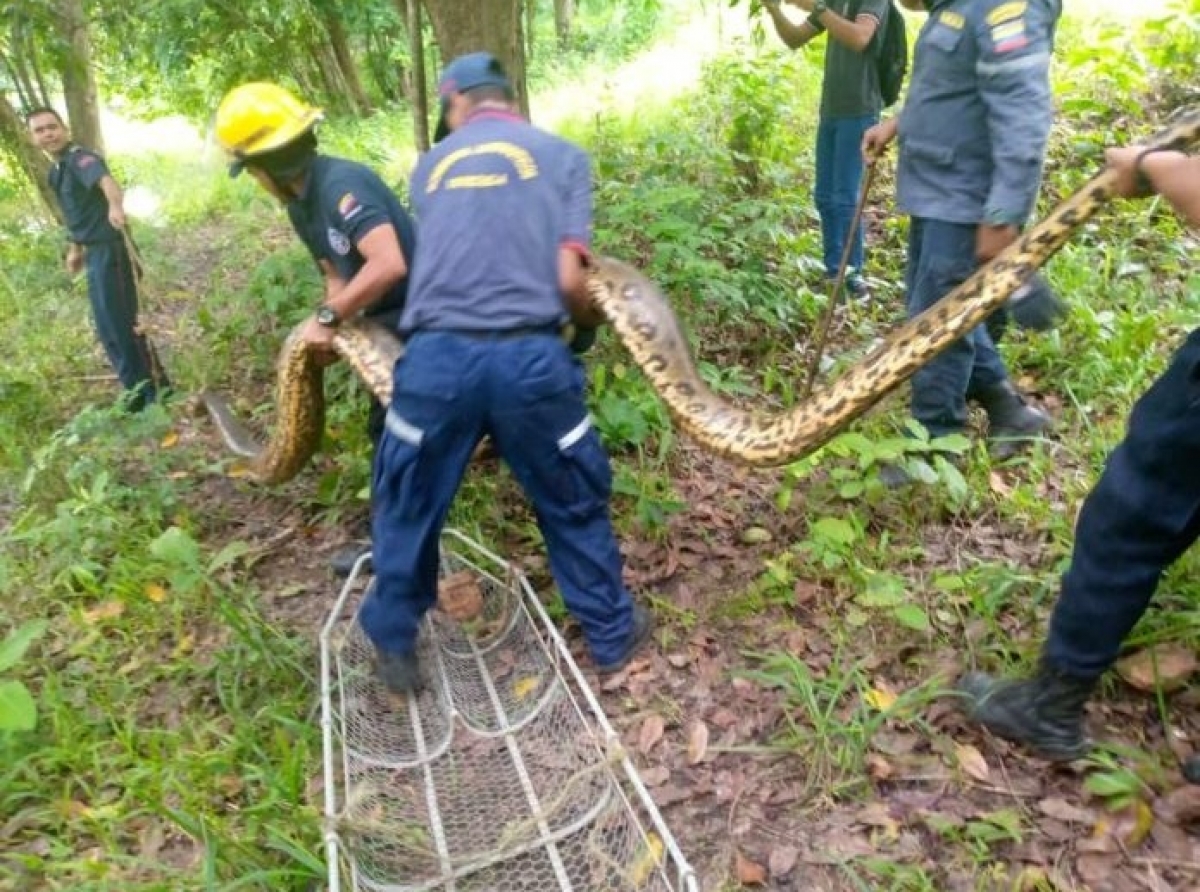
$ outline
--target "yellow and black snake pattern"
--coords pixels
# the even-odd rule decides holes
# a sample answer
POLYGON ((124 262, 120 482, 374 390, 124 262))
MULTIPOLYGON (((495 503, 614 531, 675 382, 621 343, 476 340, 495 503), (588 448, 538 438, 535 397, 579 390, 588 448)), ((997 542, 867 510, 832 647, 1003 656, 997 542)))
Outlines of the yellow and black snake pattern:
MULTIPOLYGON (((1114 173, 1103 170, 999 255, 927 311, 901 326, 837 379, 814 390, 810 398, 788 411, 767 414, 734 406, 710 390, 698 374, 676 316, 663 293, 635 269, 614 259, 598 258, 590 274, 588 288, 594 302, 669 409, 677 424, 708 450, 747 465, 767 467, 792 462, 820 447, 939 353, 986 318, 1113 196, 1114 173)), ((218 396, 206 393, 205 400, 229 446, 251 460, 243 475, 262 483, 280 483, 297 474, 318 447, 323 429, 322 368, 294 331, 282 349, 277 368, 276 423, 266 447, 255 444, 218 396)), ((402 348, 395 336, 364 320, 341 326, 333 346, 383 402, 390 401, 392 367, 402 348)), ((1200 110, 1192 110, 1145 144, 1158 148, 1188 149, 1200 142, 1200 110)))

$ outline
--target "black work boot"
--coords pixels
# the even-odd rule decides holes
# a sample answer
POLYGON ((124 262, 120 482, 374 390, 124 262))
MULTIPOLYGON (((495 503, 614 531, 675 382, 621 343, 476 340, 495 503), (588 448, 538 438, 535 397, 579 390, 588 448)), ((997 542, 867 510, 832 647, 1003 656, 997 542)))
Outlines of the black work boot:
POLYGON ((971 391, 967 396, 982 405, 988 416, 988 438, 993 458, 1005 460, 1017 454, 1027 440, 1040 436, 1051 427, 1051 418, 1045 412, 1028 404, 1010 381, 1006 380, 997 384, 971 391))
POLYGON ((391 693, 402 694, 419 691, 423 687, 418 658, 415 652, 407 654, 391 653, 376 650, 375 667, 377 677, 391 693))
POLYGON ((1085 734, 1083 723, 1085 706, 1097 681, 1066 676, 1043 663, 1034 677, 1026 679, 998 679, 984 673, 972 672, 961 677, 956 687, 965 702, 963 710, 969 719, 980 724, 998 736, 1023 744, 1040 756, 1052 761, 1070 761, 1085 756, 1092 746, 1085 734))
POLYGON ((336 577, 343 578, 348 577, 361 557, 369 556, 363 567, 364 571, 368 571, 372 568, 369 558, 371 551, 371 542, 367 541, 344 546, 334 553, 329 562, 330 568, 336 577))
POLYGON ((636 603, 633 608, 632 625, 628 641, 624 650, 619 658, 607 664, 598 664, 594 667, 599 675, 611 675, 623 669, 633 658, 649 639, 654 628, 654 616, 647 607, 636 603))

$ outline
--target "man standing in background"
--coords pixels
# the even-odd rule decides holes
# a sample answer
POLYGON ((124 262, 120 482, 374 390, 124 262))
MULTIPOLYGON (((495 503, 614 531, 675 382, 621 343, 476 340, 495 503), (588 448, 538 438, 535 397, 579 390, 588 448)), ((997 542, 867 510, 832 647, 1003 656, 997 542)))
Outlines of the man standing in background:
POLYGON ((788 0, 809 14, 802 24, 793 23, 782 11, 777 0, 764 0, 764 5, 782 42, 795 50, 828 31, 816 145, 816 177, 813 194, 821 222, 824 273, 831 281, 836 277, 848 239, 852 244, 848 262, 847 292, 858 297, 866 296, 867 288, 861 275, 864 258, 862 223, 851 229, 861 187, 863 164, 860 148, 864 132, 878 122, 883 106, 876 53, 871 50, 876 33, 880 33, 890 12, 890 0, 788 0))
MULTIPOLYGON (((906 272, 907 315, 911 319, 931 307, 1016 240, 1035 205, 1053 113, 1049 71, 1056 25, 1062 9, 1058 0, 902 0, 905 8, 928 10, 929 17, 917 38, 908 95, 900 114, 866 131, 862 146, 865 159, 872 160, 898 135, 897 205, 911 217, 906 272)), ((1012 383, 987 327, 981 324, 923 367, 912 378, 911 412, 933 438, 964 432, 968 400, 977 401, 988 413, 990 450, 998 458, 1011 457, 1023 439, 1038 436, 1050 427, 1050 416, 1027 403, 1012 383)), ((886 485, 899 486, 912 482, 902 467, 886 465, 881 474, 886 485)))
POLYGON ((127 394, 123 404, 129 411, 138 411, 157 399, 169 385, 145 337, 138 331, 138 300, 137 281, 139 274, 126 243, 126 221, 122 191, 99 154, 72 143, 70 134, 58 113, 53 108, 41 107, 29 111, 25 119, 34 143, 54 160, 48 179, 62 211, 68 232, 66 269, 75 276, 86 266, 88 291, 96 333, 127 394))

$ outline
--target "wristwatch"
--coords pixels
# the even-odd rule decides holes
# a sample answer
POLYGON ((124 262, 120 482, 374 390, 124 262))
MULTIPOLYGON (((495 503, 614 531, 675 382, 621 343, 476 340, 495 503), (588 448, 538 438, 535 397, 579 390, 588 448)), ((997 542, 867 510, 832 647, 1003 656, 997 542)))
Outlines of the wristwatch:
POLYGON ((806 20, 809 25, 818 31, 825 31, 826 27, 820 20, 821 15, 829 9, 828 4, 823 0, 816 0, 809 15, 806 20))
POLYGON ((320 325, 331 328, 337 328, 340 324, 341 320, 337 313, 330 307, 326 305, 322 305, 316 312, 315 316, 316 320, 320 325))

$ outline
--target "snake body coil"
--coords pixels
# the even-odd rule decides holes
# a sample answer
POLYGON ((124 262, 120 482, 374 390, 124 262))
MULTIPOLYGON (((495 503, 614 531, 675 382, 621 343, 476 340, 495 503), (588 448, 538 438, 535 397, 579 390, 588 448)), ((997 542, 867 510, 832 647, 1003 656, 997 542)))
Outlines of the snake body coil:
MULTIPOLYGON (((808 400, 788 411, 767 414, 735 407, 708 389, 697 372, 686 341, 669 302, 659 289, 632 267, 610 258, 598 258, 588 279, 589 292, 625 347, 667 405, 675 421, 706 449, 747 465, 766 467, 792 462, 820 447, 928 362, 985 319, 1114 195, 1115 174, 1104 170, 1058 206, 1042 221, 928 310, 892 332, 883 342, 836 380, 816 389, 808 400)), ((245 476, 262 483, 280 483, 297 474, 318 447, 323 427, 322 369, 294 331, 282 349, 277 368, 277 423, 265 448, 252 443, 219 396, 206 393, 205 401, 231 449, 252 459, 245 476)), ((390 400, 392 367, 403 349, 392 333, 361 319, 340 327, 333 347, 385 404, 390 400)), ((1193 111, 1149 141, 1148 147, 1184 149, 1200 141, 1200 111, 1193 111)))

